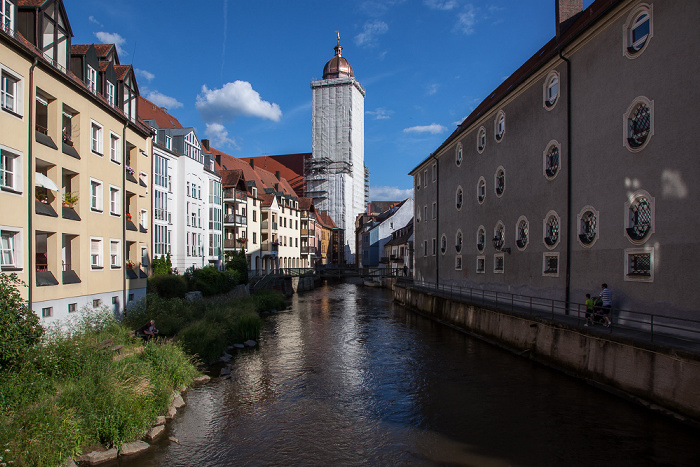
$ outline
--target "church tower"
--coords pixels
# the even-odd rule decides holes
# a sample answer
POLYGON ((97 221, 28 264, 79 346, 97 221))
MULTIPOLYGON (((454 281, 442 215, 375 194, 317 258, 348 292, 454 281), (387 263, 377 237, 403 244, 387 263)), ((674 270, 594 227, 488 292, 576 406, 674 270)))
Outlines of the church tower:
POLYGON ((357 215, 365 211, 364 121, 364 104, 365 90, 355 78, 350 64, 342 55, 339 33, 334 57, 327 62, 323 70, 323 80, 311 81, 312 95, 312 158, 307 161, 306 176, 307 196, 313 198, 317 209, 326 210, 339 228, 343 231, 344 260, 348 263, 355 263, 355 220, 357 215))

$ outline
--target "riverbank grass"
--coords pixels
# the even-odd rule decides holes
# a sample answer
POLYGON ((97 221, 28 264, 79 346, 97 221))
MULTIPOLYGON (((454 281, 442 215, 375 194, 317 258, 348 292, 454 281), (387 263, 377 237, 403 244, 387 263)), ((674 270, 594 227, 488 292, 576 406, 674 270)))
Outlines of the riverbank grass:
POLYGON ((12 367, 3 369, 0 381, 0 448, 3 458, 0 463, 45 466, 58 465, 67 458, 80 454, 83 448, 94 445, 115 446, 139 438, 168 407, 173 390, 190 383, 198 374, 195 364, 177 343, 158 340, 146 343, 134 338, 131 331, 117 322, 108 309, 81 310, 78 317, 62 328, 49 328, 40 344, 34 346, 12 367), (119 354, 112 348, 120 344, 119 354), (110 341, 108 347, 99 344, 110 341))

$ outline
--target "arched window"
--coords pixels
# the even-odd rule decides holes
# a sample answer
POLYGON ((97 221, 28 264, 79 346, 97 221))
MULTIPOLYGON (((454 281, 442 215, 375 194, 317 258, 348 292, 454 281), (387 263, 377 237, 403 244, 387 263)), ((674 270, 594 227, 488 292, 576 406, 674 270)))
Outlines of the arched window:
POLYGON ((544 97, 544 105, 545 109, 549 110, 553 108, 556 104, 558 100, 560 87, 559 84, 559 73, 555 71, 551 71, 548 75, 544 83, 543 93, 544 97))
POLYGON ((484 151, 486 144, 486 132, 485 127, 481 126, 479 130, 477 136, 477 150, 480 154, 484 151))
POLYGON ((630 107, 625 115, 625 121, 627 132, 626 146, 632 151, 639 151, 645 146, 650 138, 653 134, 653 102, 644 97, 638 97, 630 107))
POLYGON ((521 216, 518 221, 516 228, 516 245, 520 250, 524 250, 526 248, 529 241, 529 222, 525 216, 521 216))
POLYGON ((477 187, 477 199, 480 205, 484 202, 485 198, 486 191, 485 186, 485 181, 484 177, 481 177, 478 182, 477 187))
POLYGON ((494 234, 493 243, 496 250, 499 251, 504 247, 505 241, 505 228, 502 222, 500 220, 494 229, 494 234))
POLYGON ((494 185, 496 195, 499 197, 503 195, 505 188, 505 172, 503 167, 499 167, 496 172, 494 180, 495 186, 494 185))
POLYGON ((624 48, 623 53, 629 58, 636 58, 644 51, 653 35, 653 12, 652 7, 647 4, 640 4, 628 17, 624 30, 624 48))
POLYGON ((644 243, 654 231, 654 200, 647 192, 641 191, 634 194, 630 201, 626 203, 627 211, 627 217, 625 221, 627 237, 635 243, 644 243))
POLYGON ((498 112, 494 121, 495 131, 495 138, 497 142, 501 141, 505 133, 506 126, 505 125, 505 114, 503 110, 498 112))
POLYGON ((445 234, 443 234, 441 238, 441 247, 440 245, 441 253, 444 255, 446 253, 447 245, 447 238, 445 234))
POLYGON ((463 204, 463 190, 461 186, 458 186, 455 197, 456 207, 457 210, 461 210, 461 208, 463 204))
POLYGON ((544 230, 544 242, 546 246, 550 249, 556 247, 559 241, 560 237, 560 221, 559 217, 555 211, 550 211, 545 218, 543 232, 544 230))
POLYGON ((462 249, 463 243, 463 236, 461 230, 458 230, 455 237, 455 248, 457 253, 460 253, 462 249))
POLYGON ((596 240, 598 235, 598 213, 591 206, 587 206, 582 209, 578 216, 578 234, 579 242, 585 247, 591 247, 596 240))
POLYGON ((477 250, 481 253, 483 253, 485 246, 485 228, 482 226, 480 226, 477 232, 477 239, 476 244, 477 250))
POLYGON ((560 148, 558 142, 552 140, 548 145, 543 154, 544 173, 545 177, 551 180, 555 178, 559 171, 560 167, 560 148))
POLYGON ((455 156, 455 162, 457 166, 460 166, 462 162, 463 158, 463 146, 461 143, 457 145, 455 156))

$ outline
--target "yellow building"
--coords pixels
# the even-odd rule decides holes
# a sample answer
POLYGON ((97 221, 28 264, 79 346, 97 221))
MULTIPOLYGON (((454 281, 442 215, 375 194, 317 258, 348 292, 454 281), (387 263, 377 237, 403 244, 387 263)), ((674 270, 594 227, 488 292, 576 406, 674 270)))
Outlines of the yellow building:
POLYGON ((95 306, 106 305, 121 313, 125 303, 145 295, 151 239, 149 228, 150 199, 148 189, 151 177, 150 150, 150 129, 138 121, 136 108, 138 91, 132 66, 120 64, 114 45, 72 45, 70 26, 62 0, 35 2, 27 0, 3 1, 0 38, 0 76, 2 87, 0 106, 0 218, 2 273, 16 272, 28 286, 23 292, 33 310, 46 321, 61 319, 86 305, 95 306))

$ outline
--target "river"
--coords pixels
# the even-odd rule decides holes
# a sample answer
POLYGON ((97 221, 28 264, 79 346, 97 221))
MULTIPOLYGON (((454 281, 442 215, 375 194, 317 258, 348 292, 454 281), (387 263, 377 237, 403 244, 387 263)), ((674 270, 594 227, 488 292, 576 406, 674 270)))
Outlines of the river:
POLYGON ((187 392, 187 405, 169 425, 161 441, 142 456, 118 461, 121 466, 211 466, 244 465, 284 466, 355 465, 470 465, 482 466, 619 465, 700 465, 700 431, 633 404, 584 383, 439 324, 392 303, 390 291, 340 283, 292 297, 290 308, 266 317, 259 347, 234 355, 231 380, 214 378, 210 383, 187 392))

